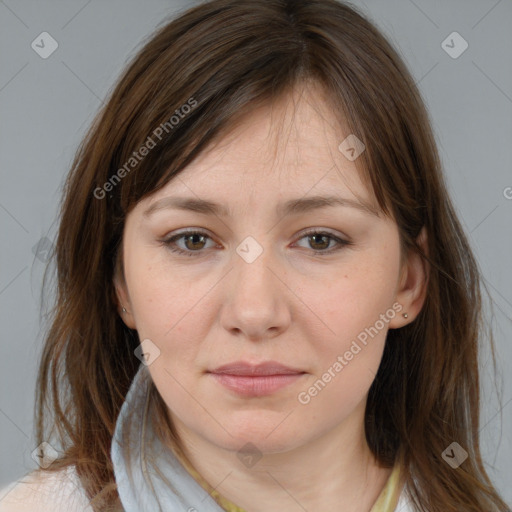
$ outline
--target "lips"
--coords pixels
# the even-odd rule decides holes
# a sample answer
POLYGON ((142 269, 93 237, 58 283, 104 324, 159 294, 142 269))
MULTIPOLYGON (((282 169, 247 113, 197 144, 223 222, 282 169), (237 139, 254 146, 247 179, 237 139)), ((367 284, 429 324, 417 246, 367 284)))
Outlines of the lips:
POLYGON ((209 372, 217 383, 221 384, 225 388, 237 395, 245 397, 259 397, 270 395, 300 379, 307 372, 286 366, 274 361, 268 361, 255 365, 241 361, 221 366, 209 372))
POLYGON ((289 375, 305 373, 304 371, 286 366, 274 361, 269 361, 254 365, 241 361, 227 364, 219 367, 212 371, 210 373, 219 374, 223 374, 243 376, 258 376, 281 375, 289 375))

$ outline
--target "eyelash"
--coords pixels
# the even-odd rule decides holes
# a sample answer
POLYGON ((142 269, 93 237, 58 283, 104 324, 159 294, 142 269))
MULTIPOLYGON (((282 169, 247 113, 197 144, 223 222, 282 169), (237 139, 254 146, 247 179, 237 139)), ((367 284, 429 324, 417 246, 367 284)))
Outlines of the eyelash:
MULTIPOLYGON (((161 240, 161 241, 170 251, 178 254, 192 257, 201 255, 202 250, 192 251, 186 251, 180 248, 172 247, 172 244, 177 240, 181 238, 196 234, 211 239, 211 237, 205 232, 198 230, 188 230, 177 234, 167 239, 161 240)), ((326 250, 312 250, 315 256, 319 255, 322 256, 326 256, 331 254, 340 250, 345 246, 353 245, 351 242, 344 240, 328 232, 315 230, 316 229, 310 229, 302 234, 298 241, 309 236, 316 235, 326 236, 338 243, 338 247, 333 248, 326 250)))

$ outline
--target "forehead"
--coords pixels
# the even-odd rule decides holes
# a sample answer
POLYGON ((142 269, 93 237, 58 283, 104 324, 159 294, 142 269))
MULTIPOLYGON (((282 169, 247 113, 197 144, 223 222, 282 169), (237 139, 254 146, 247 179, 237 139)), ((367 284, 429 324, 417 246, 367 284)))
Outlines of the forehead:
POLYGON ((231 124, 228 130, 218 137, 189 165, 161 189, 145 200, 146 206, 172 194, 191 195, 213 198, 222 203, 235 203, 245 197, 257 197, 267 200, 274 196, 280 200, 297 196, 340 193, 347 198, 358 198, 378 209, 369 190, 364 185, 355 162, 349 160, 337 147, 350 134, 339 117, 334 115, 332 106, 327 99, 324 90, 314 84, 308 84, 292 90, 278 100, 260 105, 231 124))

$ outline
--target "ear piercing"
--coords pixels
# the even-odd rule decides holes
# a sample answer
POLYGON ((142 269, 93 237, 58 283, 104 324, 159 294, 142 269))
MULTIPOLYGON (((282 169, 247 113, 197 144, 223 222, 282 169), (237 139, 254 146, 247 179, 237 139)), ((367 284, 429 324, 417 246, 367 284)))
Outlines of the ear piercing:
POLYGON ((125 307, 123 307, 122 310, 123 313, 126 313, 127 311, 125 307))

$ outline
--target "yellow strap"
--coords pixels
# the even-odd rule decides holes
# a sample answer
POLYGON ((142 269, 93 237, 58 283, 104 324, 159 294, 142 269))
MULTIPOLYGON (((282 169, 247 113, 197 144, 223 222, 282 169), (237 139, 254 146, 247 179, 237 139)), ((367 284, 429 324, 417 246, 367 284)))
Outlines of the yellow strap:
MULTIPOLYGON (((389 478, 370 512, 393 512, 398 502, 401 491, 401 483, 400 478, 401 474, 399 464, 395 464, 389 478)), ((187 470, 196 480, 215 500, 226 512, 247 512, 224 497, 217 491, 197 472, 183 456, 176 451, 176 455, 180 461, 186 468, 187 470)))
POLYGON ((370 512, 393 512, 397 506, 402 489, 400 465, 396 463, 385 485, 370 512))
POLYGON ((245 510, 230 501, 224 497, 209 484, 191 465, 188 460, 183 455, 179 450, 174 450, 174 452, 177 457, 187 470, 194 478, 212 497, 226 512, 246 512, 245 510))

